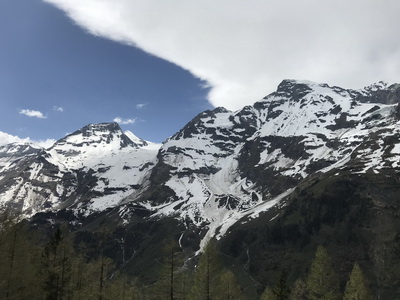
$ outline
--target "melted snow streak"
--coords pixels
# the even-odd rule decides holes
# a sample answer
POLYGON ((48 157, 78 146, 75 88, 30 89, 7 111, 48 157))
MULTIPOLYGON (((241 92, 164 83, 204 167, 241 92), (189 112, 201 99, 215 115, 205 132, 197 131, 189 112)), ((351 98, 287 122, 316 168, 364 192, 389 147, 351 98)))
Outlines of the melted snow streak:
POLYGON ((267 201, 259 203, 253 207, 242 211, 232 211, 217 215, 216 214, 214 219, 213 217, 208 229, 207 233, 201 242, 199 252, 202 252, 204 248, 212 237, 219 239, 226 234, 231 226, 240 221, 245 222, 251 219, 257 218, 260 214, 267 211, 273 207, 278 206, 281 202, 281 200, 290 195, 295 189, 290 189, 285 192, 267 201))
MULTIPOLYGON (((386 84, 376 85, 361 91, 351 91, 316 83, 300 81, 288 81, 284 84, 290 86, 267 97, 253 106, 233 113, 219 108, 212 112, 205 112, 201 114, 162 146, 160 152, 165 163, 171 166, 170 177, 165 183, 177 196, 168 203, 154 206, 150 203, 145 203, 148 209, 154 210, 156 216, 165 215, 175 215, 183 219, 190 219, 199 226, 207 224, 210 234, 214 235, 219 227, 220 232, 226 232, 225 227, 220 224, 229 224, 244 212, 265 203, 274 203, 270 195, 260 190, 259 185, 241 174, 239 166, 239 157, 248 141, 265 141, 260 149, 259 160, 256 167, 273 169, 278 176, 304 178, 316 171, 325 172, 346 165, 350 160, 352 154, 365 142, 365 138, 372 135, 394 121, 392 115, 395 104, 372 103, 356 101, 356 97, 367 97, 369 92, 385 88, 386 84), (278 145, 268 141, 270 137, 297 138, 303 146, 303 154, 295 158, 283 150, 285 145, 278 145), (220 201, 225 196, 237 203, 234 208, 229 206, 229 201, 220 201), (309 169, 312 164, 316 165, 319 161, 324 162, 319 168, 309 169)), ((366 159, 383 161, 380 152, 370 152, 366 159)), ((378 164, 371 161, 365 165, 363 172, 378 164)), ((395 147, 391 156, 399 150, 395 147)), ((398 123, 389 126, 397 127, 398 123)))

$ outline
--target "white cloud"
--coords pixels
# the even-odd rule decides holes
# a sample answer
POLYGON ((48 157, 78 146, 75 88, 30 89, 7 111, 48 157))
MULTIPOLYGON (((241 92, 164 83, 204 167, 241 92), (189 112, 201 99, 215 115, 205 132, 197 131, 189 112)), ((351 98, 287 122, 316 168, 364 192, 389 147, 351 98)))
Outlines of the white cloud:
POLYGON ((25 115, 29 117, 34 117, 42 119, 46 119, 47 117, 43 115, 43 113, 39 111, 27 109, 23 109, 19 111, 19 114, 21 114, 25 115))
POLYGON ((33 140, 32 143, 38 145, 38 146, 46 149, 52 146, 53 146, 53 144, 57 141, 53 139, 47 139, 45 140, 33 140))
POLYGON ((136 109, 141 109, 148 104, 146 103, 140 103, 136 105, 136 109))
POLYGON ((50 147, 51 146, 55 143, 55 139, 39 140, 32 140, 28 137, 29 138, 21 138, 17 136, 14 136, 4 132, 0 131, 0 146, 2 146, 11 143, 27 143, 32 144, 39 147, 46 148, 50 147))
POLYGON ((59 106, 55 106, 54 105, 53 110, 59 112, 64 112, 64 108, 59 106))
POLYGON ((255 0, 251 1, 237 0, 201 0, 171 0, 167 1, 149 0, 43 0, 61 8, 77 23, 93 34, 138 47, 146 51, 176 64, 209 83, 211 87, 208 100, 214 105, 235 109, 254 102, 275 89, 278 83, 285 78, 305 79, 353 88, 357 88, 381 80, 394 82, 400 78, 400 41, 398 37, 400 0, 285 0, 255 0))
POLYGON ((113 121, 123 125, 134 124, 136 122, 136 118, 132 119, 123 119, 119 117, 115 117, 113 121))
POLYGON ((11 143, 27 143, 31 142, 29 138, 22 139, 16 136, 11 135, 4 132, 0 131, 0 146, 11 143))

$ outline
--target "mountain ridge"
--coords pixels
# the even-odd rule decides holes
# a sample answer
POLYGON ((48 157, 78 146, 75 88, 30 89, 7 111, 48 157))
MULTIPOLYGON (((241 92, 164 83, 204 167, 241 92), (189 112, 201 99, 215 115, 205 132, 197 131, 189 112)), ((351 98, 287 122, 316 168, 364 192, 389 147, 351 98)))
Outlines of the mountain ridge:
MULTIPOLYGON (((134 200, 151 211, 162 209, 157 215, 172 214, 176 206, 185 207, 179 212, 196 224, 209 221, 209 217, 201 215, 206 202, 212 208, 214 202, 233 208, 245 209, 278 196, 312 173, 346 162, 367 135, 375 135, 375 128, 382 128, 395 120, 400 96, 400 85, 391 85, 381 82, 357 91, 307 81, 283 80, 275 92, 265 97, 253 105, 234 112, 219 108, 201 113, 161 145, 143 141, 130 132, 124 133, 117 123, 90 124, 59 140, 51 148, 43 149, 37 160, 42 160, 48 167, 50 173, 64 171, 63 180, 72 176, 74 183, 67 180, 70 191, 46 192, 56 198, 63 198, 61 207, 82 207, 81 211, 85 211, 87 202, 91 202, 93 207, 111 207, 134 200), (143 164, 135 163, 136 174, 127 175, 142 178, 129 184, 127 182, 110 186, 110 178, 99 175, 107 172, 115 162, 105 157, 126 156, 124 164, 118 162, 121 174, 132 169, 128 162, 134 155, 134 148, 137 153, 136 159, 143 159, 141 155, 145 156, 143 164), (107 204, 100 204, 101 194, 113 194, 113 190, 118 196, 107 204), (81 196, 71 190, 84 182, 89 187, 81 196), (270 181, 267 185, 256 181, 260 178, 270 181), (148 171, 147 175, 140 176, 142 167, 148 171), (155 191, 156 196, 150 194, 155 191)), ((36 177, 31 170, 37 168, 38 161, 29 168, 29 179, 36 177)), ((118 181, 116 173, 111 181, 118 181)))
POLYGON ((129 132, 123 132, 117 123, 90 124, 58 141, 48 149, 33 149, 10 145, 0 149, 0 205, 21 213, 36 227, 49 227, 58 222, 67 222, 79 241, 86 241, 100 230, 110 231, 109 256, 138 276, 150 276, 154 267, 143 264, 158 259, 158 254, 146 249, 159 249, 167 237, 176 240, 189 261, 203 250, 209 240, 216 239, 225 259, 225 264, 252 281, 269 283, 278 269, 287 271, 291 283, 306 271, 316 244, 327 245, 333 253, 343 283, 353 261, 359 261, 374 280, 372 285, 375 290, 391 299, 400 292, 393 278, 400 274, 400 224, 397 219, 400 214, 400 85, 379 83, 357 91, 307 81, 283 80, 275 92, 252 104, 234 112, 221 108, 202 112, 162 144, 155 144, 141 139, 129 132), (133 259, 126 264, 118 260, 129 253, 133 259))

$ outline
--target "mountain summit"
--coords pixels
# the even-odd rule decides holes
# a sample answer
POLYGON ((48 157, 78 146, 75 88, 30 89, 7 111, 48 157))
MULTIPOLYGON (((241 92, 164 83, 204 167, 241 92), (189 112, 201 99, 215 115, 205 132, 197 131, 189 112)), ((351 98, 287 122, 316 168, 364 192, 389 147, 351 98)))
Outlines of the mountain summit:
POLYGON ((124 133, 117 123, 103 123, 101 124, 90 124, 75 132, 59 140, 51 148, 37 151, 35 155, 28 155, 18 163, 15 162, 3 168, 0 187, 1 198, 3 203, 29 216, 41 211, 68 208, 79 209, 84 206, 87 215, 93 210, 105 209, 114 206, 133 191, 144 185, 143 181, 149 170, 155 163, 157 151, 160 145, 141 140, 129 132, 124 133))
MULTIPOLYGON (((352 259, 357 260, 359 256, 370 257, 371 269, 380 279, 380 284, 391 284, 385 277, 387 272, 398 272, 380 265, 382 260, 389 259, 397 269, 400 264, 394 244, 398 243, 400 226, 398 219, 400 211, 398 183, 400 179, 400 84, 389 85, 381 82, 357 91, 306 81, 284 80, 273 93, 250 106, 234 112, 221 108, 202 112, 161 145, 142 140, 130 132, 123 132, 117 123, 90 124, 58 141, 48 149, 36 149, 26 145, 7 145, 0 148, 0 204, 31 218, 32 222, 45 222, 52 218, 65 218, 82 230, 90 231, 98 222, 135 233, 131 242, 132 257, 140 248, 141 257, 151 254, 144 251, 147 246, 161 247, 161 242, 167 235, 176 237, 181 247, 194 255, 213 237, 219 240, 226 254, 239 265, 247 261, 252 276, 263 276, 257 268, 257 261, 262 261, 260 243, 274 255, 289 255, 285 247, 302 251, 312 244, 330 242, 342 257, 346 248, 352 249, 352 259)), ((294 267, 300 272, 305 266, 298 262, 294 267)), ((136 260, 131 263, 140 270, 140 262, 136 260)), ((347 261, 341 260, 345 270, 347 261)))
MULTIPOLYGON (((332 169, 353 168, 354 172, 378 171, 389 167, 396 168, 399 153, 395 138, 399 133, 397 128, 400 94, 400 85, 388 85, 381 82, 357 91, 307 81, 283 80, 275 92, 252 105, 235 112, 221 108, 201 113, 161 146, 138 138, 131 132, 123 132, 117 123, 90 124, 58 141, 50 149, 17 151, 22 157, 10 164, 3 163, 0 186, 2 204, 10 206, 27 215, 50 209, 76 209, 85 214, 121 205, 134 201, 158 216, 178 215, 182 219, 200 225, 208 224, 212 234, 245 213, 249 215, 256 206, 258 211, 269 207, 274 199, 296 187, 300 181, 317 172, 326 172, 332 169)), ((2 148, 2 161, 9 161, 10 145, 2 148)))

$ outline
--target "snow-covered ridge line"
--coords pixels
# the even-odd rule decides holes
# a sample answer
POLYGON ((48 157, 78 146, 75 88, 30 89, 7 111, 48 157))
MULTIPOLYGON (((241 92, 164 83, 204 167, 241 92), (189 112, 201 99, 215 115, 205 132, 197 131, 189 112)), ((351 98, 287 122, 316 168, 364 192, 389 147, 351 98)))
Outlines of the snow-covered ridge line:
POLYGON ((3 169, 16 173, 14 178, 8 179, 6 184, 7 188, 0 188, 0 204, 13 203, 20 208, 25 215, 29 216, 41 211, 49 209, 56 210, 68 207, 76 209, 87 215, 92 212, 106 209, 117 205, 134 192, 141 185, 153 166, 157 163, 157 153, 161 145, 144 141, 129 132, 125 134, 116 123, 103 123, 101 124, 90 124, 58 141, 51 148, 38 150, 31 155, 30 166, 26 169, 19 169, 19 165, 14 166, 3 158, 3 169))
POLYGON ((131 206, 145 210, 148 215, 154 218, 174 217, 184 223, 187 227, 194 226, 208 231, 207 236, 223 236, 237 220, 257 217, 259 211, 265 211, 276 205, 307 177, 322 172, 346 170, 353 173, 366 172, 379 172, 387 168, 400 169, 399 110, 400 86, 380 83, 358 91, 304 81, 285 80, 279 85, 277 90, 254 104, 234 112, 219 108, 201 113, 162 145, 144 141, 128 131, 123 132, 117 123, 90 124, 58 141, 50 148, 31 155, 23 155, 12 162, 3 160, 3 174, 0 178, 0 202, 18 207, 26 216, 45 210, 71 209, 79 216, 87 216, 93 213, 115 208, 121 213, 122 223, 129 222, 131 206))

